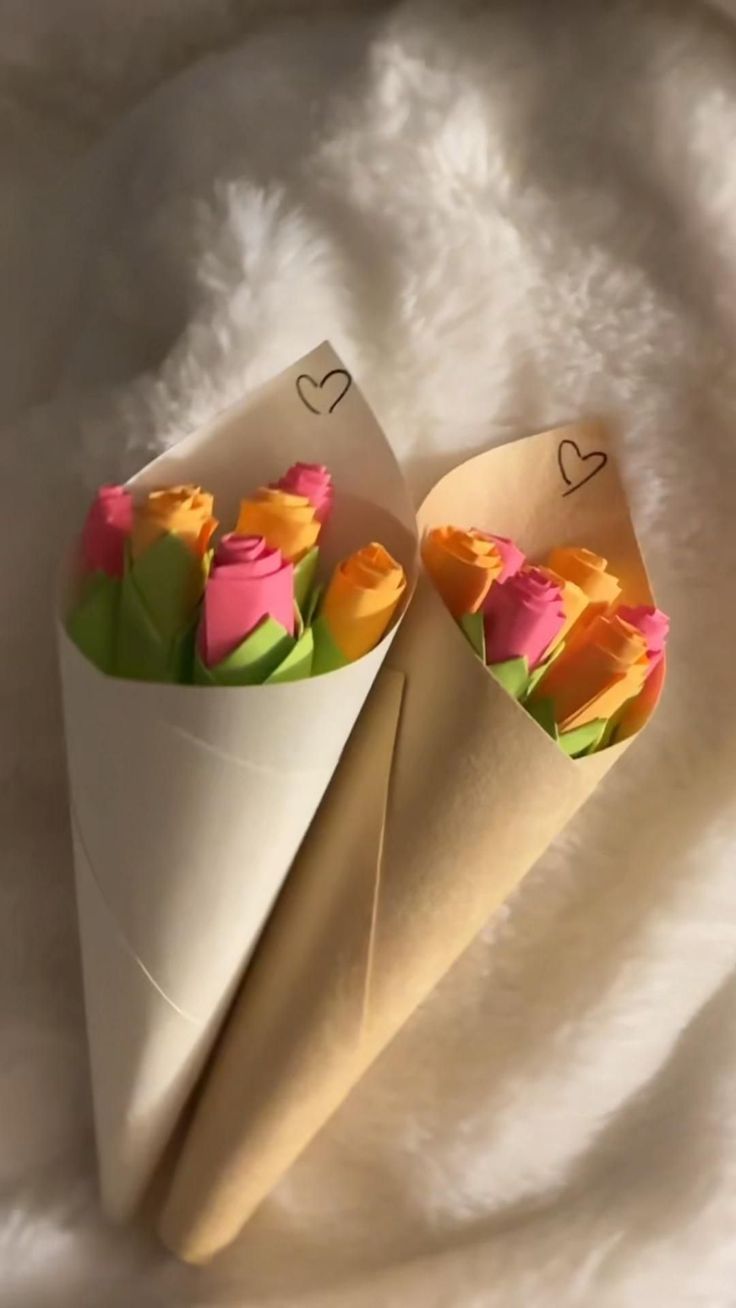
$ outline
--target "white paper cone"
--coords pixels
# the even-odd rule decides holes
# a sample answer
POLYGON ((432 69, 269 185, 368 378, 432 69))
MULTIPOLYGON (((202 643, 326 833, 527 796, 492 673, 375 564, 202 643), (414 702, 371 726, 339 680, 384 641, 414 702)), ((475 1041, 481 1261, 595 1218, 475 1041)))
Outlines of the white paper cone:
MULTIPOLYGON (((301 682, 255 687, 186 687, 125 681, 104 676, 89 663, 60 628, 60 650, 80 926, 102 1196, 107 1214, 121 1219, 133 1212, 153 1174, 207 1056, 229 1003, 392 639, 391 632, 371 654, 335 673, 301 682)), ((335 509, 322 546, 326 564, 377 538, 401 561, 413 578, 416 541, 413 513, 389 446, 353 383, 336 401, 348 375, 328 345, 321 347, 254 396, 150 465, 131 484, 137 489, 195 480, 215 493, 217 512, 226 526, 235 520, 238 500, 297 460, 327 462, 335 482, 335 509)))

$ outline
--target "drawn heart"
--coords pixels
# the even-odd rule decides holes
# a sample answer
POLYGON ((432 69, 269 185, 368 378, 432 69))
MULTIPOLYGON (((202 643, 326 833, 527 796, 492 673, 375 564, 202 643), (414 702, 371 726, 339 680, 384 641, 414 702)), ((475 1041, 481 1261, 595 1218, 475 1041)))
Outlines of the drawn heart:
POLYGON ((337 368, 327 372, 319 382, 307 374, 300 374, 296 380, 296 387, 299 397, 306 408, 315 415, 331 414, 349 390, 352 380, 350 375, 345 369, 337 368))
POLYGON ((557 454, 558 464, 562 477, 568 489, 563 492, 563 497, 571 494, 588 482, 607 465, 608 457, 604 451, 596 450, 583 454, 576 442, 569 438, 561 440, 557 454))

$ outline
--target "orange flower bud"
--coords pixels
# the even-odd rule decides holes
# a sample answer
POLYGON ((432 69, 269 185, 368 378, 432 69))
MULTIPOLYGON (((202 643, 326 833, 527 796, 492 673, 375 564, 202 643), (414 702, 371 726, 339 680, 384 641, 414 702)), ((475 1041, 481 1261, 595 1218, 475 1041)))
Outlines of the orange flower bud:
POLYGON ((316 544, 321 528, 314 506, 306 496, 294 494, 279 488, 260 488, 255 499, 242 500, 236 530, 238 535, 263 537, 270 548, 279 549, 286 560, 297 563, 316 544))
POLYGON ((569 649, 565 650, 551 666, 533 693, 532 700, 547 699, 552 702, 555 720, 561 732, 582 726, 596 719, 609 719, 627 701, 638 694, 644 684, 649 668, 646 639, 638 630, 617 615, 600 614, 591 621, 569 649))
POLYGON ((587 608, 589 601, 584 591, 574 582, 556 572, 552 568, 544 566, 536 569, 541 572, 551 581, 558 585, 562 593, 562 599, 565 616, 565 622, 556 639, 556 643, 563 641, 587 608))
POLYGON ((552 550, 547 560, 547 566, 560 576, 573 583, 582 590, 588 601, 588 608, 586 612, 586 621, 610 607, 621 593, 621 587, 617 578, 607 571, 607 560, 586 548, 565 547, 552 550))
POLYGON ((333 641, 346 659, 352 661, 369 652, 380 640, 389 626, 406 588, 406 577, 403 569, 380 544, 372 543, 350 556, 337 566, 328 587, 321 608, 321 617, 326 623, 333 641))
POLYGON ((135 509, 131 543, 131 558, 136 559, 162 536, 168 533, 178 536, 194 555, 203 558, 218 524, 213 515, 213 496, 194 485, 183 485, 149 493, 145 501, 135 509))
POLYGON ((503 572, 503 560, 498 547, 491 538, 475 530, 465 530, 447 526, 431 529, 422 542, 422 556, 427 571, 451 613, 457 618, 479 611, 493 581, 503 572))

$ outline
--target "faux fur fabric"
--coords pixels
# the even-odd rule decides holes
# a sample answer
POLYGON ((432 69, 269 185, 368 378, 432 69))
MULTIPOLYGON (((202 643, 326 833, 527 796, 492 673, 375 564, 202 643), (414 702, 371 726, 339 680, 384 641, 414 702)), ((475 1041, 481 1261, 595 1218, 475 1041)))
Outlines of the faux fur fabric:
POLYGON ((736 694, 734 690, 736 487, 736 27, 728 4, 550 0, 447 4, 246 4, 231 0, 4 0, 0 10, 0 156, 3 191, 0 398, 5 426, 0 453, 4 540, 0 766, 3 851, 0 885, 0 1302, 10 1308, 225 1308, 645 1308, 732 1308, 736 1301, 736 888, 736 694), (616 424, 625 479, 659 599, 674 620, 668 692, 655 723, 310 1147, 227 1255, 202 1272, 178 1267, 145 1232, 108 1229, 98 1215, 51 613, 56 554, 96 482, 117 478, 326 336, 347 359, 388 430, 417 494, 453 462, 488 445, 593 412, 616 424))

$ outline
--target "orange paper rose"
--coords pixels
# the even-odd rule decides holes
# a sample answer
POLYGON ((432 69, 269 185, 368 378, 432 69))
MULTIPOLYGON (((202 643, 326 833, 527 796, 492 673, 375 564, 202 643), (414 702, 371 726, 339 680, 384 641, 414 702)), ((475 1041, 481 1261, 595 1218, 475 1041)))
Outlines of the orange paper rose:
POLYGON ((131 538, 131 555, 134 560, 138 558, 162 536, 168 533, 175 535, 197 556, 203 558, 218 524, 213 515, 213 496, 194 485, 183 485, 177 487, 151 492, 143 503, 136 507, 131 538))
POLYGON ((427 532, 422 544, 422 557, 428 572, 449 610, 456 619, 479 610, 494 580, 498 578, 504 566, 499 548, 490 537, 472 529, 467 531, 446 525, 427 532))
POLYGON ((372 543, 346 559, 336 568, 328 587, 321 607, 320 620, 327 628, 333 644, 347 662, 358 659, 375 647, 389 626, 406 588, 406 577, 403 569, 380 544, 372 543))
POLYGON ((606 610, 616 601, 621 592, 621 586, 617 578, 607 571, 608 565, 607 560, 585 548, 564 547, 552 550, 547 560, 547 567, 563 578, 575 584, 585 595, 588 601, 585 617, 585 623, 597 614, 606 610))
POLYGON ((320 532, 321 524, 317 517, 315 507, 306 496, 291 493, 282 489, 269 487, 260 489, 254 499, 242 500, 236 530, 238 535, 263 537, 271 549, 279 549, 286 560, 297 563, 315 546, 320 532))
POLYGON ((630 699, 642 690, 649 668, 647 642, 642 633, 616 614, 611 615, 601 614, 594 618, 569 650, 565 650, 551 666, 532 695, 532 702, 544 699, 549 700, 559 731, 566 732, 599 719, 608 720, 630 699))
POLYGON ((536 570, 541 572, 551 581, 555 583, 560 587, 565 617, 564 625, 558 634, 556 643, 565 640, 569 632, 588 607, 588 598, 584 591, 574 582, 556 572, 551 567, 541 567, 536 570))

